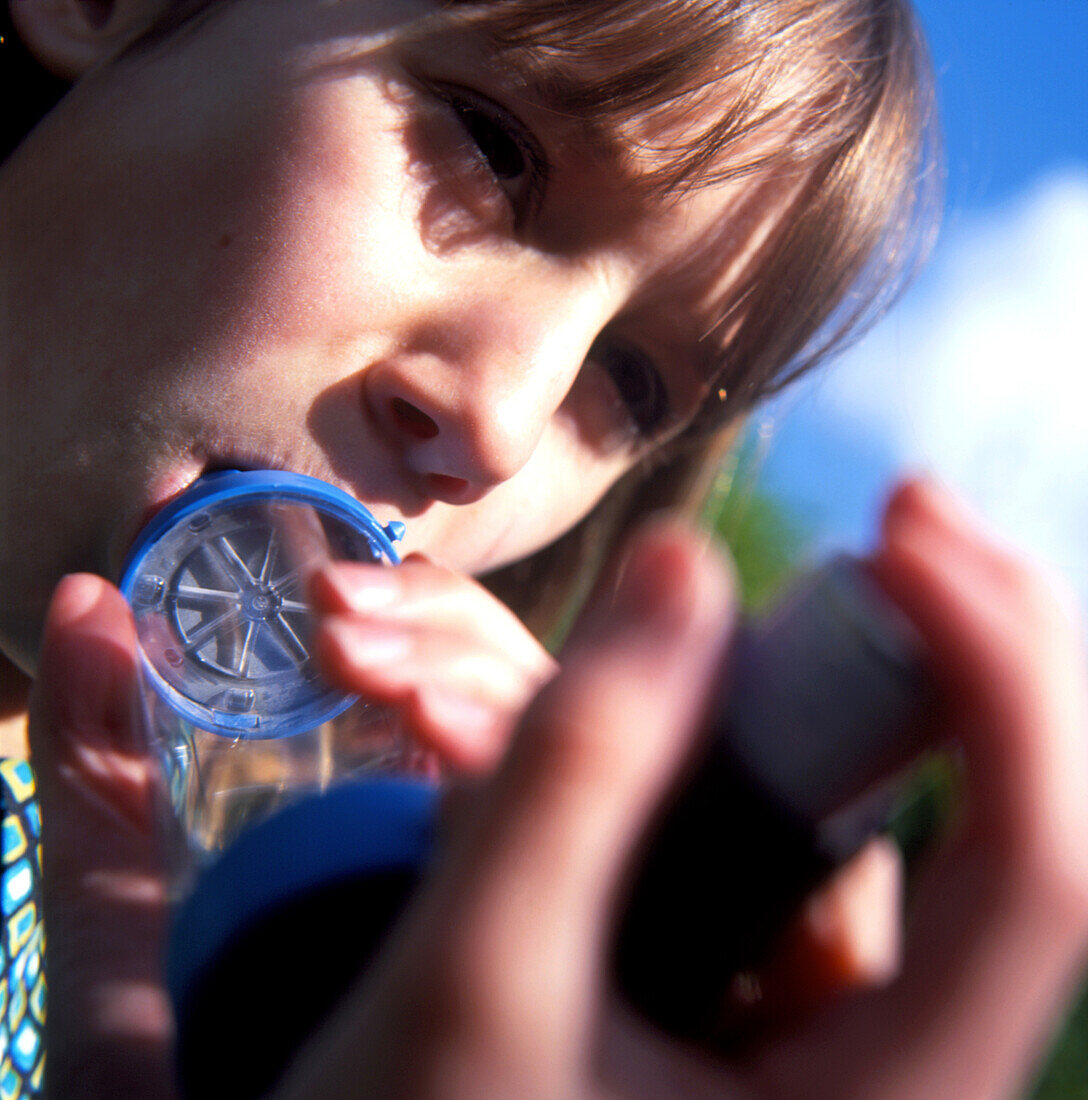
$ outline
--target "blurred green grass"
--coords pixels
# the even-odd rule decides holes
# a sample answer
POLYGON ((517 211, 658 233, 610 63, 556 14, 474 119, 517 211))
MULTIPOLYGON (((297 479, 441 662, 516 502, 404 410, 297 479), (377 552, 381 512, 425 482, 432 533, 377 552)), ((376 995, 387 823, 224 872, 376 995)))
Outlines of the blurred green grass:
POLYGON ((1033 1089, 1029 1094, 1031 1100, 1083 1100, 1088 1097, 1088 977, 1085 978, 1078 1001, 1064 1023, 1043 1066, 1033 1089))

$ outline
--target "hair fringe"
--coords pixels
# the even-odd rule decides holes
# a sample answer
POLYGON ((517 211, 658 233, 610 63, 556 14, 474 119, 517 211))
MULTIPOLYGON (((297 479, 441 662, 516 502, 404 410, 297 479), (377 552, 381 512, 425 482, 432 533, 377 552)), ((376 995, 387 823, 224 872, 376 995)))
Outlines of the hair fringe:
POLYGON ((718 304, 718 322, 708 337, 721 340, 719 371, 702 410, 638 493, 629 474, 574 531, 517 568, 517 582, 504 570, 492 576, 493 589, 525 614, 525 593, 540 592, 538 631, 564 605, 563 594, 586 590, 585 561, 599 561, 607 547, 650 511, 691 496, 720 456, 722 433, 756 405, 854 342, 886 311, 914 277, 935 241, 944 189, 931 70, 922 35, 908 0, 662 0, 651 7, 626 0, 583 0, 576 6, 550 0, 508 0, 503 5, 472 5, 497 16, 500 45, 521 46, 552 29, 566 37, 560 54, 572 63, 584 48, 608 76, 583 89, 583 106, 624 121, 637 111, 703 111, 722 84, 731 90, 722 110, 687 147, 663 148, 654 186, 668 192, 731 179, 791 174, 805 182, 718 304), (778 124, 785 136, 761 149, 756 138, 778 124), (801 97, 782 96, 782 89, 801 85, 801 97))

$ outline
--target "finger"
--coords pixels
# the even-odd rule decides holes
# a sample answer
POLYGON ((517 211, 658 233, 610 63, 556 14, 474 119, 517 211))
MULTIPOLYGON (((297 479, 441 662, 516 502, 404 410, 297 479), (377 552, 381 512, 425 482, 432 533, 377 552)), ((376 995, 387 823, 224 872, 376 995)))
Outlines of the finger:
POLYGON ((912 618, 929 648, 949 716, 948 732, 961 738, 966 759, 967 827, 920 882, 904 944, 903 976, 885 991, 828 1018, 763 1063, 778 1084, 811 1080, 814 1070, 850 1094, 991 1096, 1013 1092, 1017 1078, 1030 1073, 1034 1056, 1079 973, 1088 945, 1088 879, 1083 840, 1088 831, 1082 791, 1088 707, 1085 700, 1083 648, 1063 611, 1034 575, 986 536, 945 492, 928 483, 910 483, 892 498, 875 567, 886 588, 912 618))
POLYGON ((310 590, 316 608, 327 613, 349 613, 368 620, 407 625, 414 623, 452 632, 461 632, 501 645, 511 663, 517 664, 534 674, 551 673, 555 663, 516 616, 474 579, 439 565, 422 555, 413 554, 394 570, 377 564, 333 563, 314 576, 310 590))
POLYGON ((884 836, 871 841, 806 903, 797 921, 793 940, 776 963, 770 986, 792 983, 800 1000, 814 1004, 838 992, 887 984, 896 976, 900 965, 903 888, 903 861, 894 843, 884 836))
MULTIPOLYGON (((709 678, 717 669, 731 624, 725 575, 718 561, 699 554, 686 534, 668 526, 652 529, 633 547, 614 589, 600 594, 574 632, 564 655, 564 672, 540 693, 524 719, 500 779, 491 791, 478 830, 489 835, 489 884, 480 884, 480 899, 503 896, 508 873, 516 872, 523 883, 539 882, 549 904, 531 921, 545 938, 565 923, 591 930, 609 908, 619 875, 650 814, 689 749, 709 678), (503 819, 497 831, 490 818, 503 819)), ((502 918, 504 927, 515 928, 524 922, 502 918)), ((492 912, 487 900, 477 900, 481 907, 492 912)))
POLYGON ((320 622, 314 637, 315 649, 325 675, 333 682, 374 702, 398 708, 406 731, 437 752, 452 766, 476 770, 492 766, 506 746, 512 725, 540 685, 542 678, 509 661, 507 654, 456 633, 424 625, 362 621, 348 615, 330 615, 320 622))
POLYGON ((1055 834, 1083 837, 1088 818, 1081 792, 1081 777, 1088 773, 1088 742, 1082 725, 1088 708, 1083 642, 1069 613, 1070 601, 1060 601, 1033 571, 1007 551, 993 544, 946 493, 927 485, 908 485, 891 500, 885 523, 885 545, 875 563, 888 590, 908 608, 933 654, 933 667, 956 713, 952 716, 967 756, 971 814, 975 840, 1028 864, 1042 854, 1048 860, 1063 843, 1055 834))
POLYGON ((610 909, 622 872, 649 816, 689 750, 708 683, 718 667, 730 626, 727 578, 720 562, 700 554, 690 537, 665 527, 647 532, 632 551, 617 588, 598 600, 573 634, 560 675, 541 692, 522 721, 510 752, 443 862, 355 1003, 344 1007, 339 1037, 311 1051, 306 1067, 334 1080, 410 1082, 426 1068, 382 1061, 384 1051, 396 1057, 395 1035, 439 1032, 444 1067, 467 1095, 529 1094, 516 1075, 527 1066, 535 1073, 533 1095, 572 1094, 571 1069, 583 1065, 592 1036, 590 1017, 602 992, 610 909), (362 1025, 390 1038, 361 1050, 354 1038, 362 1025), (505 1067, 514 1078, 484 1080, 483 1063, 505 1067))
POLYGON ((325 618, 315 633, 315 644, 326 676, 345 687, 381 701, 398 701, 417 685, 435 682, 447 689, 498 707, 523 706, 544 679, 511 662, 505 651, 467 637, 463 633, 430 626, 364 622, 349 616, 338 615, 325 618))
POLYGON ((508 746, 511 734, 523 706, 495 706, 433 684, 421 687, 413 693, 406 710, 407 727, 455 773, 485 773, 495 766, 508 746))
POLYGON ((47 617, 39 673, 32 699, 30 737, 42 808, 43 894, 48 926, 46 963, 49 997, 46 1032, 48 1089, 56 1096, 169 1096, 172 1092, 168 1046, 172 1020, 158 976, 166 903, 152 817, 152 772, 134 716, 135 642, 131 618, 121 595, 95 576, 72 576, 58 586, 47 617))

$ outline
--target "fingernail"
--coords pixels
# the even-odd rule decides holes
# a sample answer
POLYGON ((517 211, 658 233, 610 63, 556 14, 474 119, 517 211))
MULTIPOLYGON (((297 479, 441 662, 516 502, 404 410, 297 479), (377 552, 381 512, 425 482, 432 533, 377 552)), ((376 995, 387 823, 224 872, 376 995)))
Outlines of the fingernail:
POLYGON ((909 527, 918 524, 932 526, 934 521, 948 528, 956 530, 984 530, 985 519, 974 505, 956 489, 932 475, 919 475, 904 480, 894 490, 888 504, 886 521, 891 528, 909 527))
POLYGON ((411 649, 411 639, 409 634, 397 627, 384 624, 363 623, 347 618, 330 616, 321 626, 332 645, 338 648, 345 660, 355 665, 374 665, 387 664, 407 658, 411 649))
POLYGON ((318 583, 327 584, 344 608, 359 613, 366 613, 384 609, 395 603, 400 594, 400 581, 394 569, 383 566, 374 566, 341 564, 329 566, 320 573, 318 583))
POLYGON ((69 574, 62 578, 55 591, 49 610, 49 623, 55 627, 70 627, 86 617, 102 601, 107 582, 92 574, 69 574))

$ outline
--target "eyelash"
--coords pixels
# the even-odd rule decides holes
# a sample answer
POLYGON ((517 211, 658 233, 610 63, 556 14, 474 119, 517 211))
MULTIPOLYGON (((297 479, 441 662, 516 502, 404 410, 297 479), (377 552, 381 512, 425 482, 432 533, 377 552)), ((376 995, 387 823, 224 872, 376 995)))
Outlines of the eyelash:
POLYGON ((589 357, 607 373, 623 404, 628 417, 640 436, 646 439, 652 439, 661 434, 670 417, 671 407, 667 391, 659 371, 650 358, 638 348, 624 342, 600 339, 591 348, 589 357))
POLYGON ((457 85, 434 84, 434 92, 453 112, 475 150, 476 157, 491 175, 497 187, 502 191, 514 212, 516 224, 520 225, 538 208, 543 198, 548 172, 548 162, 538 141, 523 123, 499 104, 475 91, 457 85))

